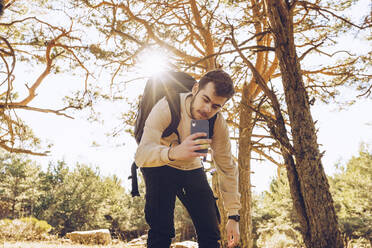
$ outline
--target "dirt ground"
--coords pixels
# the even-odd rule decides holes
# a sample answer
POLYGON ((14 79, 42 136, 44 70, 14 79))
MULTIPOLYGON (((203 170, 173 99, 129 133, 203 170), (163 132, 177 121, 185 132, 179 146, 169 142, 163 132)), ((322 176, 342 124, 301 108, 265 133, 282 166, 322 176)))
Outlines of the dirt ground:
POLYGON ((0 248, 144 248, 144 246, 132 245, 130 246, 122 242, 113 242, 113 244, 104 246, 102 245, 82 245, 74 244, 66 242, 52 241, 28 242, 10 242, 4 241, 6 242, 0 242, 0 248))

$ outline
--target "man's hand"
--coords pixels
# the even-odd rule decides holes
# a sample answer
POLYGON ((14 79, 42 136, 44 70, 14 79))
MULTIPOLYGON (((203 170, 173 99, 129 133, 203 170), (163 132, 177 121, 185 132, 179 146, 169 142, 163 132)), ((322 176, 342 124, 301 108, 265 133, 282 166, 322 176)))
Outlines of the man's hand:
POLYGON ((194 140, 201 137, 205 137, 208 135, 205 133, 196 133, 189 136, 180 144, 176 146, 170 148, 168 155, 169 159, 172 160, 187 160, 191 158, 203 156, 207 156, 207 153, 199 153, 195 151, 203 149, 208 149, 210 145, 211 141, 210 139, 202 139, 194 140))
POLYGON ((238 245, 240 238, 239 226, 239 222, 234 221, 236 220, 229 219, 226 225, 226 229, 228 238, 228 247, 231 248, 232 248, 238 245))

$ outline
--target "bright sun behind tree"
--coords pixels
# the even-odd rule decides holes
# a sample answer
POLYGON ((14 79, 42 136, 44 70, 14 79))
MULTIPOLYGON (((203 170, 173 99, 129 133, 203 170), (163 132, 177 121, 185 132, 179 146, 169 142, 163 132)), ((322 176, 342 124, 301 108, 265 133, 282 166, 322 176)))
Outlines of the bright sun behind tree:
POLYGON ((159 50, 153 50, 147 49, 142 52, 138 57, 138 63, 137 65, 139 73, 145 76, 153 76, 162 72, 166 71, 169 67, 168 59, 165 53, 161 53, 163 52, 159 50))

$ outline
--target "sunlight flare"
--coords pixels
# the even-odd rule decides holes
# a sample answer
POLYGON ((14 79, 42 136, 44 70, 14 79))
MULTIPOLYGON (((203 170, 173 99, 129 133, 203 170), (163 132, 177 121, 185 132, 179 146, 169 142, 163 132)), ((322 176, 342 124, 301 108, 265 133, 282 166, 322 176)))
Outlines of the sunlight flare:
POLYGON ((169 66, 168 59, 165 53, 159 50, 153 50, 147 49, 140 54, 138 58, 137 66, 140 74, 144 75, 145 76, 153 76, 165 71, 169 69, 169 66))

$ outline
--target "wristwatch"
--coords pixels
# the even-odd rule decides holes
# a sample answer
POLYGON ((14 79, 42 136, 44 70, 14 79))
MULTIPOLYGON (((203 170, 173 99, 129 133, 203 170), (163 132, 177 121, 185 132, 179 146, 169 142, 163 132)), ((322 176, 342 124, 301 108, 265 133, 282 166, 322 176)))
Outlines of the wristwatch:
POLYGON ((227 217, 229 218, 227 219, 231 219, 236 221, 237 222, 241 221, 240 220, 240 216, 238 215, 232 215, 227 217))

